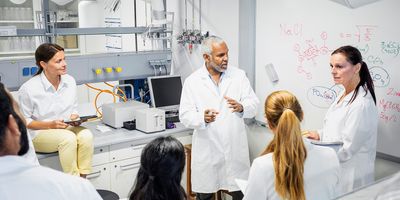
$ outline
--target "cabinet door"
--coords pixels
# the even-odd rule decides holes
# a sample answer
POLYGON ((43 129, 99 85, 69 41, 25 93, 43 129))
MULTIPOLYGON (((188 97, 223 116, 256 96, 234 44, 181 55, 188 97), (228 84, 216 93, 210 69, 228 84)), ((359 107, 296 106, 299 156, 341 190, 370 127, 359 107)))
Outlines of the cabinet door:
POLYGON ((127 159, 129 158, 140 157, 141 153, 142 150, 145 145, 145 144, 138 145, 133 142, 135 141, 129 141, 131 142, 127 142, 119 144, 111 145, 110 148, 110 158, 111 162, 113 161, 117 161, 127 159))
POLYGON ((48 167, 54 169, 54 170, 63 171, 60 163, 59 156, 57 155, 55 156, 51 156, 39 159, 39 161, 40 165, 48 167))
POLYGON ((92 166, 95 166, 103 164, 109 163, 110 159, 109 158, 109 147, 107 146, 103 147, 99 147, 94 149, 94 153, 92 162, 92 166))
POLYGON ((127 198, 130 193, 131 190, 135 181, 137 173, 140 167, 140 157, 137 157, 129 159, 112 163, 111 164, 111 191, 116 192, 122 200, 122 198, 127 198))
POLYGON ((187 135, 183 136, 177 137, 175 138, 177 139, 184 145, 191 144, 192 142, 192 135, 187 135))
POLYGON ((110 190, 110 171, 109 164, 105 164, 103 165, 94 166, 92 167, 92 171, 91 173, 87 175, 87 179, 93 184, 96 189, 101 189, 110 190))

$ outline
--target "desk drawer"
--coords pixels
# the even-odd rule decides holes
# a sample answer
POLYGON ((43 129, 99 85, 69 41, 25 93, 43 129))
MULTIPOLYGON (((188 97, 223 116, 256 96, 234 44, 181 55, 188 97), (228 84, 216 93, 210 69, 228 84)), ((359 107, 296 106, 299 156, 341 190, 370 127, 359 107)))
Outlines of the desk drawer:
POLYGON ((125 143, 117 144, 115 145, 111 145, 110 150, 110 160, 113 161, 121 160, 130 158, 139 157, 140 157, 143 147, 147 144, 142 144, 136 145, 131 142, 127 142, 125 143))
POLYGON ((94 153, 92 162, 92 166, 94 166, 107 163, 110 161, 109 152, 109 147, 107 146, 103 147, 98 147, 94 149, 94 153))

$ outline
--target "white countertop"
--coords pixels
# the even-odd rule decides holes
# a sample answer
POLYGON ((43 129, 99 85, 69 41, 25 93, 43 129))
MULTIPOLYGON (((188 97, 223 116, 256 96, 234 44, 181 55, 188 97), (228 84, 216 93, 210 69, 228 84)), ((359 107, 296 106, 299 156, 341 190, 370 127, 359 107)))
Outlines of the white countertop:
MULTIPOLYGON (((99 120, 96 121, 88 122, 82 124, 81 126, 85 127, 91 130, 93 134, 94 138, 94 148, 102 147, 126 142, 131 142, 133 141, 135 145, 138 144, 142 144, 150 142, 153 139, 160 136, 165 136, 172 135, 177 136, 189 135, 193 133, 193 129, 185 128, 183 124, 179 123, 175 123, 177 127, 172 129, 167 129, 164 131, 152 133, 146 133, 136 130, 129 130, 122 128, 117 129, 110 127, 108 127, 112 130, 102 133, 95 128, 99 125, 106 126, 99 120)), ((42 159, 43 158, 57 155, 57 153, 51 153, 47 154, 37 153, 38 159, 42 159)))

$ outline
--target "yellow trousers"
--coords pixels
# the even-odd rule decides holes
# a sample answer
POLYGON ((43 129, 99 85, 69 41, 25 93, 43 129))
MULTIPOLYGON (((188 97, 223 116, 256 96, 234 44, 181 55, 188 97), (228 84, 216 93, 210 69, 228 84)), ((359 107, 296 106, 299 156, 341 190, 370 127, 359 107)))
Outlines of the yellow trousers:
POLYGON ((70 174, 79 176, 81 174, 89 174, 91 170, 92 159, 94 150, 93 143, 93 136, 89 129, 79 126, 77 127, 69 127, 66 129, 56 129, 40 130, 33 140, 33 142, 36 152, 49 153, 58 151, 60 160, 61 166, 64 172, 70 174))

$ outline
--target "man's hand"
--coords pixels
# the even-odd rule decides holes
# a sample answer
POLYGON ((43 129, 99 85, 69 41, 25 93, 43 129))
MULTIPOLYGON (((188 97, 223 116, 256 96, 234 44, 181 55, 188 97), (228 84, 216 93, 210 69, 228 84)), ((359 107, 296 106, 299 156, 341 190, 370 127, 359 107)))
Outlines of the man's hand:
POLYGON ((206 109, 204 112, 204 120, 207 124, 208 123, 214 122, 216 117, 219 113, 219 112, 213 109, 206 109))
POLYGON ((229 108, 232 108, 232 112, 239 112, 239 113, 243 112, 243 106, 235 100, 229 97, 225 96, 224 97, 227 101, 228 105, 229 103, 229 108))

